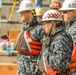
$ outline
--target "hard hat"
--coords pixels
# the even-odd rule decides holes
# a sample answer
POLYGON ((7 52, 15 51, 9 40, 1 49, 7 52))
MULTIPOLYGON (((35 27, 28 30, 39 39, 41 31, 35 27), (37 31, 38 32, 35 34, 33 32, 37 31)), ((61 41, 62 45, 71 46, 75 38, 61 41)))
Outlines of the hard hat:
POLYGON ((31 0, 31 2, 35 2, 35 0, 31 0))
POLYGON ((62 21, 63 19, 60 12, 56 10, 52 9, 47 11, 46 11, 43 16, 42 18, 42 22, 47 21, 55 20, 59 20, 62 21))
POLYGON ((58 10, 76 10, 76 0, 65 0, 63 3, 62 8, 58 10))
POLYGON ((31 10, 35 9, 35 5, 34 2, 33 2, 30 0, 25 1, 27 0, 23 0, 20 4, 19 10, 16 12, 20 12, 26 10, 31 10))
POLYGON ((42 16, 44 12, 42 7, 36 7, 35 12, 36 12, 36 16, 42 16))
POLYGON ((49 7, 49 8, 54 9, 59 9, 63 6, 62 5, 59 1, 52 1, 49 7))

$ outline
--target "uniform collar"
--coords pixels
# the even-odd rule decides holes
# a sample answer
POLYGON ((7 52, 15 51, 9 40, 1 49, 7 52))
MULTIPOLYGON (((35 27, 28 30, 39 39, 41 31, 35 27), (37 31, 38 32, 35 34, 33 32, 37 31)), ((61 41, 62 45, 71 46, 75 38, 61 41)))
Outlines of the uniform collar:
POLYGON ((70 21, 69 20, 67 24, 70 26, 75 22, 76 22, 76 17, 73 17, 70 21))
POLYGON ((52 37, 65 29, 64 28, 63 26, 60 26, 56 28, 50 35, 52 37))
POLYGON ((25 30, 32 26, 37 24, 38 22, 35 16, 32 21, 27 23, 25 21, 23 28, 25 30))

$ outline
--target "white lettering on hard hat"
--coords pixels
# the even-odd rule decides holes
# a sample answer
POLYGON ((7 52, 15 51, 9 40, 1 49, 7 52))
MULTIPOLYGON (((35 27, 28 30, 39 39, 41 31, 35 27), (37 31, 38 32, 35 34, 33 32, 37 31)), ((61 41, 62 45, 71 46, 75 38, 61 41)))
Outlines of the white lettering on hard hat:
POLYGON ((49 13, 45 16, 47 17, 44 17, 45 19, 48 18, 48 19, 53 18, 57 18, 55 19, 60 18, 61 20, 61 15, 56 13, 49 13))
POLYGON ((68 8, 76 8, 76 4, 70 4, 69 3, 68 8))
POLYGON ((53 6, 59 6, 59 4, 55 3, 57 4, 53 4, 53 6))
POLYGON ((33 3, 26 3, 26 6, 24 7, 33 7, 33 3))

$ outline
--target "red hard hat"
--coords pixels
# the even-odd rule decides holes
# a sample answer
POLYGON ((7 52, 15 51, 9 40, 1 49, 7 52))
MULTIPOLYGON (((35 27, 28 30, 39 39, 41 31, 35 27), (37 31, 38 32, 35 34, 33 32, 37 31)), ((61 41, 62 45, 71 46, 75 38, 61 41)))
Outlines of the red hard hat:
POLYGON ((59 1, 53 1, 53 3, 52 1, 49 7, 49 8, 54 9, 59 9, 63 6, 62 5, 59 1))

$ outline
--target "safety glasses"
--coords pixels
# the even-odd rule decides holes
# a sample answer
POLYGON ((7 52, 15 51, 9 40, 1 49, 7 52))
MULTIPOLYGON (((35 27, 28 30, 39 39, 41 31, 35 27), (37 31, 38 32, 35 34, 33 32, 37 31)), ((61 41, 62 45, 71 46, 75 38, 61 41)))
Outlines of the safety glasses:
POLYGON ((51 21, 44 21, 46 22, 42 22, 42 26, 43 25, 53 22, 51 21))
POLYGON ((67 10, 63 11, 60 11, 65 14, 66 13, 73 11, 74 10, 67 10))
POLYGON ((31 11, 24 11, 20 12, 20 14, 22 14, 30 12, 31 11))

